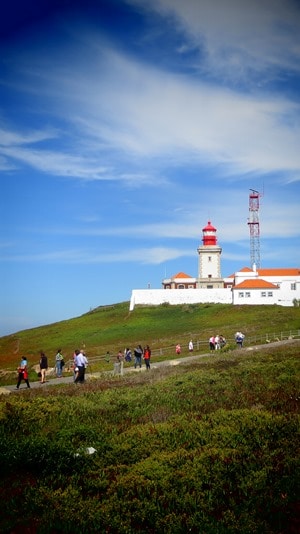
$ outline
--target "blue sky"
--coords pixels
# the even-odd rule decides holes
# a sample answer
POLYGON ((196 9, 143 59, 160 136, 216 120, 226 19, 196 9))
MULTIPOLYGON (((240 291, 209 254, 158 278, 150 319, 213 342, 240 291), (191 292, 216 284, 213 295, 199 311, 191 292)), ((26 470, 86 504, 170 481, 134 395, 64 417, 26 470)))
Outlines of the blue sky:
POLYGON ((2 9, 0 24, 0 161, 1 179, 0 274, 1 294, 0 335, 78 316, 98 306, 130 300, 131 289, 161 288, 162 279, 182 271, 196 277, 198 261, 197 248, 201 243, 202 229, 210 219, 218 231, 218 242, 222 248, 222 275, 227 276, 250 263, 249 213, 248 204, 249 189, 260 190, 260 245, 261 267, 300 267, 300 215, 300 3, 292 0, 105 0, 68 1, 64 0, 24 1, 10 0, 2 9))

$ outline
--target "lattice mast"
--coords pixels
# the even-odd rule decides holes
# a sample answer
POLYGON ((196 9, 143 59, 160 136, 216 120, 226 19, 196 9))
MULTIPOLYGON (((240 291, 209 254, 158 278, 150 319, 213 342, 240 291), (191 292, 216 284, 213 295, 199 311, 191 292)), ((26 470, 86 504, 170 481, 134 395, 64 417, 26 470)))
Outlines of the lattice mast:
POLYGON ((260 268, 260 237, 259 214, 259 200, 260 194, 257 190, 250 189, 249 198, 249 216, 248 223, 250 231, 250 255, 251 267, 260 268))

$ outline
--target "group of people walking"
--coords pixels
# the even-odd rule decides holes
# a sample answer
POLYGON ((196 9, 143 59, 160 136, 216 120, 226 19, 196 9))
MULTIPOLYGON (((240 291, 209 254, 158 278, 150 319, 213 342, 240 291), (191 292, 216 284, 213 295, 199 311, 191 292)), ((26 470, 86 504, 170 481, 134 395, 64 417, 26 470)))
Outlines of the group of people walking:
POLYGON ((150 370, 150 366, 151 350, 148 344, 143 350, 140 344, 134 350, 134 355, 135 359, 134 363, 134 367, 137 368, 138 365, 141 369, 142 362, 142 358, 144 360, 146 367, 147 370, 150 370))
POLYGON ((219 350, 223 348, 226 344, 226 340, 224 336, 222 335, 218 335, 214 336, 211 336, 209 339, 209 347, 211 351, 214 350, 219 350))
MULTIPOLYGON (((180 343, 177 343, 175 347, 175 351, 177 355, 180 355, 181 353, 181 347, 180 343)), ((190 353, 192 353, 194 349, 193 341, 191 339, 188 344, 188 349, 190 353)))
MULTIPOLYGON (((40 361, 39 363, 40 367, 40 371, 39 375, 40 377, 40 381, 42 384, 46 383, 46 373, 48 369, 48 359, 46 355, 42 350, 40 353, 40 361)), ((56 353, 55 360, 55 365, 56 375, 59 379, 60 378, 62 377, 63 371, 65 364, 64 359, 61 348, 59 348, 56 353)))
MULTIPOLYGON (((148 344, 144 348, 144 350, 140 344, 138 344, 134 349, 134 368, 138 368, 137 367, 141 368, 142 366, 142 361, 143 359, 147 370, 150 370, 151 350, 148 344)), ((125 360, 128 361, 128 351, 126 357, 125 355, 125 360)))
MULTIPOLYGON (((16 388, 18 390, 20 386, 23 379, 26 384, 28 389, 30 388, 28 371, 28 362, 26 357, 22 357, 19 367, 17 369, 18 374, 18 378, 16 388)), ((40 372, 39 370, 40 381, 42 384, 46 382, 46 372, 48 368, 48 361, 47 357, 42 350, 40 353, 40 359, 39 364, 40 372)))
MULTIPOLYGON (((76 383, 83 383, 85 379, 85 371, 88 365, 87 357, 83 351, 75 350, 73 357, 74 381, 76 383)), ((23 379, 28 388, 30 388, 28 372, 28 362, 26 357, 23 357, 17 370, 18 374, 16 389, 18 390, 23 379)), ((40 354, 39 367, 38 377, 39 376, 41 385, 46 383, 46 375, 48 368, 48 359, 45 353, 41 350, 40 354)), ((55 370, 57 378, 62 378, 65 363, 61 348, 59 348, 56 353, 55 360, 55 370)))
MULTIPOLYGON (((28 362, 26 357, 22 357, 22 359, 18 368, 17 367, 18 377, 16 388, 18 390, 20 386, 23 379, 27 386, 27 388, 30 388, 28 370, 28 362)), ((41 383, 45 383, 46 381, 46 372, 48 368, 48 361, 47 357, 43 351, 41 351, 40 354, 39 368, 40 368, 39 374, 41 383)))
MULTIPOLYGON (((144 348, 139 344, 134 348, 133 355, 134 359, 133 363, 135 368, 139 367, 140 369, 142 366, 142 361, 144 360, 147 370, 151 369, 150 368, 151 350, 148 344, 144 348)), ((130 348, 126 347, 123 354, 122 350, 119 350, 117 357, 117 362, 124 362, 130 363, 132 360, 132 352, 130 348)))
MULTIPOLYGON (((85 372, 88 365, 88 360, 83 350, 76 349, 73 356, 74 383, 83 383, 85 379, 85 372)), ((151 349, 148 344, 143 348, 139 343, 134 349, 134 368, 142 368, 142 360, 144 360, 147 370, 150 370, 151 349)), ((18 390, 23 379, 28 388, 30 388, 28 372, 28 365, 27 358, 23 357, 17 370, 18 374, 16 389, 18 390)), ((209 337, 209 345, 210 351, 222 349, 226 344, 226 340, 223 334, 209 337)), ((44 384, 46 381, 46 373, 48 369, 48 359, 45 353, 41 350, 39 365, 40 370, 39 374, 41 383, 44 384)), ((65 364, 61 348, 56 351, 55 361, 56 377, 62 378, 65 364)), ((132 353, 131 349, 127 347, 123 352, 120 350, 117 356, 117 362, 132 362, 132 353)), ((235 340, 238 347, 243 347, 245 335, 239 331, 235 333, 235 340)), ((194 351, 193 341, 189 340, 188 349, 190 353, 194 351)), ((176 354, 181 354, 181 347, 179 342, 175 347, 176 354)))

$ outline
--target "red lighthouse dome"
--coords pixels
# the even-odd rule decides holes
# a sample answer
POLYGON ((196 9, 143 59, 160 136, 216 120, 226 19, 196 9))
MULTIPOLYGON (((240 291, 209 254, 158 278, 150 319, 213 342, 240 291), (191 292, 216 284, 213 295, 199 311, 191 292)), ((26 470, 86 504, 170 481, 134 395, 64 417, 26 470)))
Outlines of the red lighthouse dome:
POLYGON ((204 246, 213 246, 217 244, 217 240, 216 233, 217 232, 216 228, 212 225, 210 221, 208 221, 208 223, 202 230, 203 234, 202 241, 204 246))

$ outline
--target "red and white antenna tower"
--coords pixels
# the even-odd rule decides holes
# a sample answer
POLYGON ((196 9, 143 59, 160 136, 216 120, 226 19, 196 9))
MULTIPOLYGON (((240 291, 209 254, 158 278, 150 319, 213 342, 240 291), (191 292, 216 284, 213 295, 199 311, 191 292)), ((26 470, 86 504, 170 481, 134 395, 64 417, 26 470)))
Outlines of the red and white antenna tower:
POLYGON ((260 237, 259 214, 259 200, 260 194, 257 190, 250 189, 249 198, 249 215, 248 223, 250 231, 250 255, 251 267, 260 268, 260 237))

